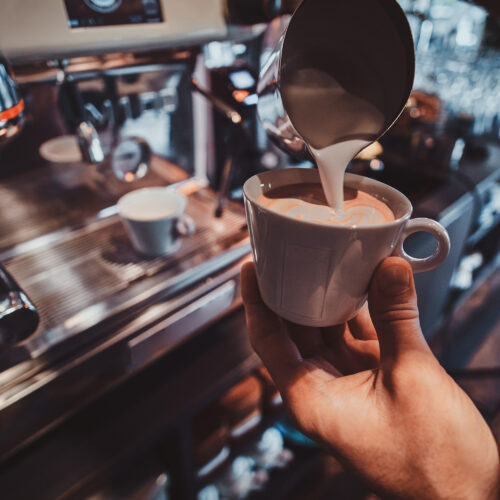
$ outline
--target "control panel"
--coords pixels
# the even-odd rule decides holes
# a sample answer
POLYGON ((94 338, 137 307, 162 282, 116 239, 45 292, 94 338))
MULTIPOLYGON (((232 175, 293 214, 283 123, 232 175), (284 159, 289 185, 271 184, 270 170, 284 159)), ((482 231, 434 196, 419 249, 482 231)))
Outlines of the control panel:
POLYGON ((178 48, 187 47, 225 38, 228 34, 224 8, 227 0, 18 0, 0 0, 0 51, 12 65, 34 61, 85 56, 115 52, 152 50, 173 47, 178 48))
POLYGON ((159 0, 65 0, 65 5, 68 16, 68 21, 70 28, 92 27, 148 23, 161 23, 163 19, 161 7, 159 0))

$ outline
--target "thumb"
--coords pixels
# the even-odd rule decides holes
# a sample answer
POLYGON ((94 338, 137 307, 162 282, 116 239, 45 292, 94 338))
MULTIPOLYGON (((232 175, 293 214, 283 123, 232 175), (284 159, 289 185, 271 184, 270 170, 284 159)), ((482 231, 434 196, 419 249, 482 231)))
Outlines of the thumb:
POLYGON ((302 359, 296 346, 285 331, 279 319, 264 303, 261 297, 258 285, 255 267, 253 263, 245 263, 241 270, 241 291, 245 309, 246 320, 249 332, 250 343, 265 365, 281 393, 284 394, 298 376, 302 359))
POLYGON ((430 353, 430 350, 424 338, 420 327, 417 300, 411 266, 403 259, 396 257, 389 257, 383 261, 375 271, 369 291, 369 306, 370 314, 378 336, 382 362, 396 362, 407 353, 416 351, 430 353))

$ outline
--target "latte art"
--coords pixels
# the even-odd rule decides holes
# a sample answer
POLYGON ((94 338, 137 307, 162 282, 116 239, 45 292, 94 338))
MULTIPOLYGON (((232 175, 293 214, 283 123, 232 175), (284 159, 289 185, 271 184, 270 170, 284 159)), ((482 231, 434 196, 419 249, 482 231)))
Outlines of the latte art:
POLYGON ((303 184, 280 187, 258 197, 258 203, 265 207, 278 213, 295 219, 307 222, 337 225, 356 226, 362 226, 380 224, 391 221, 395 219, 393 212, 384 202, 375 197, 364 192, 348 188, 344 189, 343 211, 336 211, 328 205, 320 184, 303 184))
POLYGON ((268 207, 279 213, 307 222, 320 223, 337 224, 354 226, 378 224, 385 222, 387 220, 380 211, 373 207, 361 206, 345 207, 343 213, 337 213, 329 207, 321 207, 307 203, 306 201, 284 200, 278 200, 271 203, 268 207))

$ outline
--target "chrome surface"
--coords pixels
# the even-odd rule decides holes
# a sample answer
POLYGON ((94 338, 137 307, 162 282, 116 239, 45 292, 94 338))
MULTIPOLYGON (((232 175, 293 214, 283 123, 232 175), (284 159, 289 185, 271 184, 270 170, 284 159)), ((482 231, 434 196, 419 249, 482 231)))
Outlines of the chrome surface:
POLYGON ((124 76, 132 74, 160 71, 173 64, 186 61, 193 57, 193 52, 187 51, 160 51, 152 53, 142 54, 120 52, 120 53, 97 56, 58 60, 52 60, 22 65, 16 65, 16 80, 21 85, 30 85, 44 83, 60 84, 68 74, 75 81, 94 79, 107 76, 112 77, 124 76))
MULTIPOLYGON (((16 243, 12 246, 0 251, 0 262, 20 256, 28 252, 32 252, 41 249, 70 237, 82 233, 88 233, 109 226, 108 218, 118 215, 118 209, 117 205, 111 205, 101 209, 94 215, 88 216, 84 213, 80 214, 82 218, 80 222, 70 221, 71 225, 34 237, 30 240, 24 241, 19 241, 15 239, 16 243)), ((178 189, 182 189, 186 186, 194 186, 194 190, 201 189, 202 185, 194 178, 190 178, 185 180, 169 184, 169 188, 178 189)), ((2 206, 0 201, 0 211, 2 206)))
POLYGON ((170 345, 176 340, 179 333, 190 331, 194 331, 213 320, 230 308, 235 296, 236 284, 234 280, 230 280, 179 311, 167 319, 128 342, 131 368, 135 368, 161 356, 167 340, 170 345))
POLYGON ((111 167, 116 177, 120 180, 126 182, 133 182, 144 177, 147 173, 152 153, 151 148, 146 140, 140 137, 126 137, 120 142, 112 152, 111 159, 111 167))
MULTIPOLYGON (((0 373, 0 426, 10 429, 0 437, 0 462, 12 455, 65 418, 74 413, 83 405, 122 382, 144 368, 144 364, 131 365, 128 343, 133 338, 174 314, 228 282, 238 281, 241 258, 249 256, 250 244, 243 244, 237 249, 229 250, 224 261, 212 262, 200 281, 197 276, 192 276, 191 284, 170 282, 165 293, 156 295, 156 300, 132 315, 133 310, 129 310, 125 321, 103 324, 98 334, 93 330, 86 330, 78 342, 71 342, 72 348, 67 350, 62 343, 53 352, 33 359, 19 360, 17 365, 0 373), (43 399, 43 414, 36 410, 43 399), (27 416, 22 419, 16 417, 21 413, 27 416)), ((181 329, 171 331, 172 336, 162 336, 162 354, 167 354, 197 333, 199 324, 186 322, 181 329)), ((241 305, 241 299, 238 292, 227 311, 221 312, 228 313, 241 305)), ((162 280, 159 274, 156 281, 157 290, 161 287, 162 280)), ((149 282, 144 282, 142 289, 144 293, 149 282)))
POLYGON ((283 34, 277 46, 263 67, 259 79, 257 90, 259 97, 257 108, 259 116, 263 126, 271 140, 279 147, 293 156, 308 158, 309 154, 306 145, 298 132, 297 132, 284 108, 280 88, 281 58, 285 34, 283 34))
MULTIPOLYGON (((411 91, 414 75, 415 57, 410 27, 403 11, 396 1, 356 0, 356 4, 352 2, 337 2, 304 0, 295 11, 285 31, 261 71, 257 89, 259 96, 257 110, 264 128, 273 142, 284 151, 298 158, 311 159, 304 140, 294 126, 294 119, 285 108, 282 92, 285 74, 290 79, 297 69, 314 69, 328 74, 345 91, 355 96, 361 96, 381 111, 385 118, 381 136, 394 123, 404 107, 411 91), (353 85, 351 79, 354 74, 358 77, 353 85), (360 18, 359 11, 365 11, 365 15, 360 18)), ((323 84, 311 80, 311 88, 323 84)))
POLYGON ((0 146, 5 143, 20 132, 24 123, 24 102, 19 92, 16 84, 10 75, 7 69, 6 64, 0 56, 0 146))
POLYGON ((121 196, 133 189, 157 185, 187 182, 185 173, 181 173, 176 165, 154 156, 151 162, 151 168, 146 176, 132 184, 126 184, 116 179, 111 170, 104 165, 87 165, 83 163, 59 164, 47 164, 27 173, 0 182, 0 213, 9 215, 4 217, 0 226, 0 261, 11 258, 22 253, 49 245, 59 238, 69 234, 76 230, 89 231, 94 230, 94 224, 107 224, 106 218, 117 213, 114 205, 121 196))
POLYGON ((228 199, 233 175, 234 161, 235 157, 242 152, 244 145, 247 145, 250 140, 250 134, 241 114, 229 103, 221 99, 212 93, 200 86, 196 78, 192 78, 191 82, 194 90, 198 92, 208 100, 217 112, 221 114, 231 123, 231 127, 227 141, 230 145, 227 149, 227 155, 225 159, 219 187, 217 206, 215 210, 215 215, 217 218, 221 217, 228 199))
POLYGON ((105 157, 102 144, 94 125, 88 122, 82 122, 76 129, 76 134, 82 155, 83 160, 88 163, 99 163, 103 161, 105 157))
POLYGON ((118 384, 191 337, 210 322, 240 305, 238 278, 241 260, 251 255, 243 207, 229 203, 221 219, 215 219, 213 213, 217 204, 216 194, 173 164, 152 155, 150 168, 144 178, 131 183, 119 182, 107 165, 67 164, 49 164, 0 183, 0 213, 7 214, 0 228, 0 260, 37 307, 40 314, 40 323, 34 334, 24 342, 0 351, 0 426, 7 426, 11 431, 0 440, 0 461, 11 455, 102 392, 118 384), (178 251, 172 256, 146 259, 134 252, 117 213, 116 201, 129 190, 155 185, 168 185, 188 196, 187 214, 196 221, 196 232, 184 238, 178 251), (42 413, 36 411, 40 400, 44 401, 42 413), (21 413, 31 416, 21 419, 16 418, 21 413))
POLYGON ((230 121, 235 124, 238 124, 242 122, 242 116, 231 106, 224 101, 200 86, 198 80, 193 77, 192 82, 193 88, 202 95, 213 105, 215 109, 226 117, 230 121))
POLYGON ((219 224, 211 224, 206 215, 207 208, 200 193, 190 196, 188 212, 199 223, 195 234, 183 240, 180 250, 173 256, 147 260, 136 254, 129 243, 118 216, 113 216, 89 231, 85 230, 73 232, 46 248, 26 253, 5 262, 7 269, 13 274, 37 305, 42 319, 36 336, 23 345, 33 358, 39 356, 52 346, 97 325, 110 316, 145 303, 170 288, 184 287, 209 276, 227 257, 230 261, 248 253, 248 247, 230 254, 224 254, 225 241, 239 240, 244 220, 236 215, 228 213, 219 224), (142 286, 145 279, 149 279, 147 288, 142 286))
POLYGON ((164 167, 174 168, 153 156, 151 171, 141 180, 126 184, 118 181, 110 170, 89 165, 50 165, 0 185, 0 212, 10 214, 0 229, 0 260, 39 309, 41 320, 35 335, 16 350, 0 353, 0 370, 6 370, 23 360, 35 359, 47 353, 54 347, 72 349, 80 334, 112 317, 123 315, 162 297, 170 297, 249 254, 243 209, 233 205, 220 220, 212 216, 216 203, 215 193, 200 187, 194 180, 171 177, 178 189, 190 195, 187 212, 196 222, 196 233, 183 239, 180 249, 172 256, 147 259, 135 253, 117 214, 115 203, 120 196, 131 189, 166 183, 155 173, 164 167))
POLYGON ((33 304, 23 291, 12 291, 0 296, 0 350, 24 340, 35 331, 39 322, 38 312, 33 304))

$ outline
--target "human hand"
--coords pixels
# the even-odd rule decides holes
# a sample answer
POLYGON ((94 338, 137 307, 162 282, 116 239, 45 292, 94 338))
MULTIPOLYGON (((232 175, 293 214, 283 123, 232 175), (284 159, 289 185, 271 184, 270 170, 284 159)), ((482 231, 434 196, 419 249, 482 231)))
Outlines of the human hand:
POLYGON ((411 269, 407 262, 400 258, 389 257, 376 270, 369 291, 368 305, 348 324, 325 328, 311 328, 290 323, 278 317, 263 302, 259 292, 253 262, 242 267, 242 292, 251 344, 263 362, 281 393, 290 416, 300 430, 334 454, 344 466, 361 476, 373 490, 384 498, 478 500, 499 498, 499 457, 497 445, 486 423, 470 399, 446 373, 431 352, 420 329, 416 297, 411 269))

